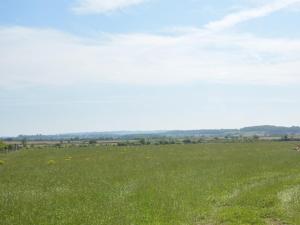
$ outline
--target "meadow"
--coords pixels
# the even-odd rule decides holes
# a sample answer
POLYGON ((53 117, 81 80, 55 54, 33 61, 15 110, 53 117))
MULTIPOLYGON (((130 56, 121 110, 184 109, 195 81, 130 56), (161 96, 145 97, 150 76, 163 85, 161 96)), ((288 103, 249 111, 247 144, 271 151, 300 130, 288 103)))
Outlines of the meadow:
POLYGON ((255 143, 215 143, 180 145, 159 145, 137 146, 101 146, 97 147, 58 149, 53 148, 25 150, 0 155, 0 225, 207 225, 272 224, 276 225, 287 224, 300 224, 300 153, 293 150, 296 143, 290 142, 257 142, 255 143))

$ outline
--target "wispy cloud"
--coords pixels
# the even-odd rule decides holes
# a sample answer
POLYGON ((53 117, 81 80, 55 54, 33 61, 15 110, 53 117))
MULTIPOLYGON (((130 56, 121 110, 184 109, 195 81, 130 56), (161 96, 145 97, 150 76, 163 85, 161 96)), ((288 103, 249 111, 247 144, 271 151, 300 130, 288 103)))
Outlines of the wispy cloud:
POLYGON ((82 14, 99 14, 103 13, 110 12, 117 10, 140 4, 146 1, 147 0, 78 0, 78 1, 72 9, 75 13, 82 14))
POLYGON ((86 39, 53 30, 33 29, 18 27, 0 28, 0 86, 33 85, 69 85, 87 83, 103 83, 107 82, 152 85, 164 85, 188 83, 200 81, 217 82, 266 84, 300 83, 299 65, 300 61, 300 40, 259 38, 251 35, 234 34, 228 35, 218 33, 205 35, 200 31, 194 31, 183 34, 167 36, 163 35, 136 34, 118 35, 113 35, 98 39, 86 39))
MULTIPOLYGON (((300 83, 299 65, 300 61, 300 40, 279 38, 260 38, 253 35, 235 34, 226 34, 226 32, 213 32, 223 30, 245 21, 265 16, 299 2, 300 0, 282 0, 266 4, 260 7, 231 14, 219 21, 211 22, 201 29, 197 28, 182 29, 176 33, 160 35, 143 34, 141 33, 105 35, 99 38, 84 38, 55 30, 24 28, 26 27, 0 27, 0 86, 33 85, 68 85, 84 83, 97 83, 110 82, 151 85, 180 84, 201 81, 239 83, 280 84, 285 83, 300 83)), ((122 5, 135 4, 143 0, 134 0, 104 1, 86 0, 81 2, 83 7, 89 8, 89 3, 99 10, 117 8, 122 5)))
POLYGON ((266 16, 277 11, 284 9, 291 6, 292 5, 300 2, 300 0, 279 0, 268 3, 267 3, 259 7, 249 9, 233 13, 226 16, 222 19, 217 21, 210 22, 204 27, 209 30, 218 31, 235 26, 235 25, 254 19, 266 16))

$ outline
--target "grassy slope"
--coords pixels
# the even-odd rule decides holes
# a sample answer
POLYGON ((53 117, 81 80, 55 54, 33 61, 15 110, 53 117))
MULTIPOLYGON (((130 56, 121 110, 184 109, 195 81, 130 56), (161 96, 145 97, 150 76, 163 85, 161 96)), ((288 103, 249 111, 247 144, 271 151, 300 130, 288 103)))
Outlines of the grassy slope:
POLYGON ((300 224, 300 154, 292 150, 293 143, 257 143, 253 144, 215 144, 125 147, 105 147, 85 149, 63 150, 31 150, 18 152, 0 156, 0 160, 5 160, 5 164, 0 166, 0 225, 7 225, 150 225, 190 225, 213 224, 300 224), (48 165, 48 160, 55 160, 56 164, 48 165), (66 160, 70 155, 72 159, 66 160))

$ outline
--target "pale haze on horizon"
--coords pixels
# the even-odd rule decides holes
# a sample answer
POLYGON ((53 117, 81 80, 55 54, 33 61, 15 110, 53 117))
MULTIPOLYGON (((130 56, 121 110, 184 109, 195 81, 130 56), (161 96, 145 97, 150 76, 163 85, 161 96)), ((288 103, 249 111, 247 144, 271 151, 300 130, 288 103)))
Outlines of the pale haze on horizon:
POLYGON ((0 8, 0 136, 11 136, 21 134, 49 134, 96 131, 139 130, 204 129, 217 128, 240 128, 246 126, 271 124, 286 126, 299 126, 300 98, 300 0, 226 0, 222 1, 212 0, 66 0, 23 1, 18 0, 1 0, 0 8))

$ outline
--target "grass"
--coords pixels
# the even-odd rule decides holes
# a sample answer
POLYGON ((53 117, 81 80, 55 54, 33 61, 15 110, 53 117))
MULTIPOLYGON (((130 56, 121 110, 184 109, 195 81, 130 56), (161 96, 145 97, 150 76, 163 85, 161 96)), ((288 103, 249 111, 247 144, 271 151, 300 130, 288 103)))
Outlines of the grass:
POLYGON ((0 225, 161 225, 199 225, 228 224, 236 225, 243 224, 300 224, 300 153, 292 150, 296 143, 270 142, 255 143, 181 145, 121 147, 100 147, 64 149, 27 150, 6 154, 0 154, 0 160, 6 163, 0 164, 0 225))

